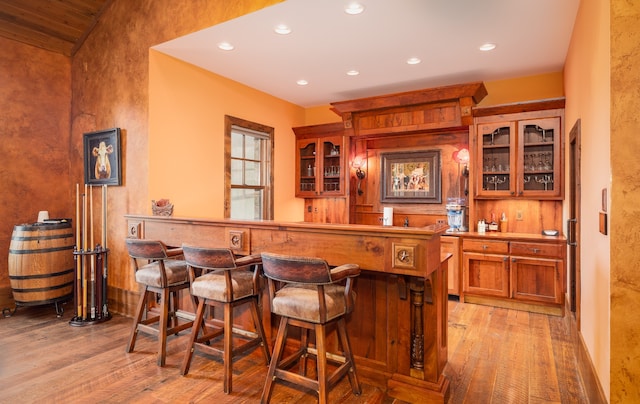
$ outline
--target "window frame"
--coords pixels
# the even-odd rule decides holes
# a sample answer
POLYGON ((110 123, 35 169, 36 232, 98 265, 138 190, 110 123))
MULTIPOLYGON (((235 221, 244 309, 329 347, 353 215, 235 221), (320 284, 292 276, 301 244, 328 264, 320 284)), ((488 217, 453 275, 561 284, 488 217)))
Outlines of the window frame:
POLYGON ((239 189, 263 189, 263 202, 262 210, 263 220, 273 220, 274 210, 273 202, 274 198, 273 182, 274 146, 274 128, 225 114, 224 163, 224 218, 231 218, 231 192, 232 188, 239 189), (265 159, 263 167, 264 172, 261 175, 264 180, 264 184, 256 186, 236 185, 232 185, 231 180, 231 140, 232 132, 234 127, 247 130, 249 132, 257 132, 267 136, 266 145, 264 152, 265 159))

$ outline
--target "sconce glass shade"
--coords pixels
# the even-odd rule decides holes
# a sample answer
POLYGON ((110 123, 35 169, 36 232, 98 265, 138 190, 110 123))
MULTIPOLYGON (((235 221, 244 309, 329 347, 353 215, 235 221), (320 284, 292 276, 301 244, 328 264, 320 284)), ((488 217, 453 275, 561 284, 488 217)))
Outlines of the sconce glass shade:
POLYGON ((453 153, 453 158, 456 163, 461 164, 466 164, 469 162, 470 158, 469 150, 467 148, 463 148, 459 150, 458 150, 453 153))
MULTIPOLYGON (((461 174, 464 178, 464 195, 467 196, 468 192, 467 178, 469 175, 468 164, 470 160, 470 154, 468 148, 462 148, 462 149, 455 151, 452 156, 454 161, 458 164, 458 177, 459 179, 461 174), (464 166, 461 173, 461 165, 465 165, 464 166)), ((458 187, 458 196, 460 191, 458 187)))

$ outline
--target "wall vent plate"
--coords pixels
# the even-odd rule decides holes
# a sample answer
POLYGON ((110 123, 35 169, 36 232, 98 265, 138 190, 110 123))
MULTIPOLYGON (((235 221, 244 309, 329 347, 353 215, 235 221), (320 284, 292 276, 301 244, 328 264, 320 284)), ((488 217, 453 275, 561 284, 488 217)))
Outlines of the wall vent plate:
POLYGON ((542 235, 549 236, 558 236, 559 233, 558 230, 543 230, 542 233, 542 235))

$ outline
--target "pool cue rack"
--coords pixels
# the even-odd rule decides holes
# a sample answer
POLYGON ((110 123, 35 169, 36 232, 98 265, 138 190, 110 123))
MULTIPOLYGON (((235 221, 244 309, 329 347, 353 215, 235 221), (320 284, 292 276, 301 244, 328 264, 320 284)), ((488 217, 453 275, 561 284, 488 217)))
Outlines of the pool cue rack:
POLYGON ((68 323, 73 326, 91 325, 109 320, 111 316, 108 309, 107 283, 108 265, 108 256, 106 224, 107 220, 107 185, 102 185, 101 223, 102 227, 102 236, 101 243, 94 244, 93 195, 93 186, 84 184, 84 192, 81 196, 79 184, 76 184, 76 243, 73 253, 75 266, 74 299, 75 316, 68 323))
POLYGON ((74 250, 74 258, 77 274, 75 282, 74 305, 76 312, 75 316, 70 320, 70 324, 74 326, 79 326, 88 325, 105 321, 111 318, 108 308, 107 287, 108 253, 110 251, 97 244, 93 250, 85 251, 80 251, 74 250))

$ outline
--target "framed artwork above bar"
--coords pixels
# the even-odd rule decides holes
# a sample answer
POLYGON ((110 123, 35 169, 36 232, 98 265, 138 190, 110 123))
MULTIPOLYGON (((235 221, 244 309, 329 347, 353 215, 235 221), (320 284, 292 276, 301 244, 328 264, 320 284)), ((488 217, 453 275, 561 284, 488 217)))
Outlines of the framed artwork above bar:
POLYGON ((441 179, 440 156, 440 150, 423 150, 419 151, 390 152, 381 154, 381 181, 382 187, 381 202, 386 203, 441 203, 441 179))

